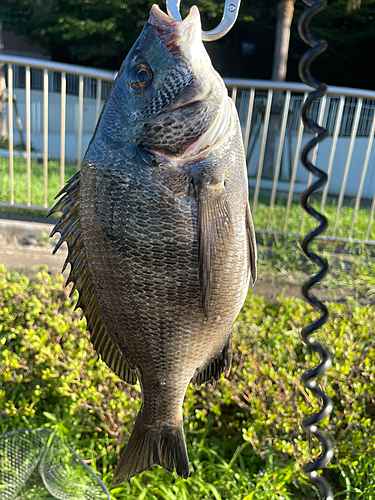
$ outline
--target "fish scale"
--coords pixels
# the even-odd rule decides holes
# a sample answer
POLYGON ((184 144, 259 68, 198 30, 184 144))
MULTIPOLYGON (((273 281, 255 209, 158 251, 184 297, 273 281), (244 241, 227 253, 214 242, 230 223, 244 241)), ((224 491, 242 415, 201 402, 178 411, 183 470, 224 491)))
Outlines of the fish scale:
POLYGON ((114 475, 114 484, 131 477, 156 464, 185 478, 189 476, 189 464, 183 432, 182 404, 189 381, 199 385, 210 380, 218 380, 221 374, 229 375, 232 356, 232 325, 244 301, 250 278, 253 283, 256 277, 256 253, 255 236, 248 201, 246 166, 239 123, 234 104, 228 96, 222 80, 212 67, 201 41, 201 28, 198 10, 194 7, 183 23, 175 23, 154 5, 149 20, 120 69, 82 163, 82 169, 67 184, 60 194, 64 195, 50 212, 63 212, 53 232, 61 232, 56 251, 64 240, 69 244, 67 262, 72 266, 69 278, 79 293, 78 307, 82 309, 93 346, 111 369, 128 384, 139 382, 142 392, 142 407, 114 475))

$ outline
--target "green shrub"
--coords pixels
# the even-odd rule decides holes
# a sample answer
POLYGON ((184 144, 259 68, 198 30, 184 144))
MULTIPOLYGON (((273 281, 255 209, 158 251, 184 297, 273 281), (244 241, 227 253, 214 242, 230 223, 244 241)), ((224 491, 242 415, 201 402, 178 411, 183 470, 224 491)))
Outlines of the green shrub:
MULTIPOLYGON (((185 427, 192 474, 187 482, 156 467, 110 490, 114 499, 191 499, 278 500, 316 498, 316 494, 301 475, 301 466, 319 451, 315 443, 309 443, 300 428, 300 420, 320 407, 300 384, 301 372, 319 362, 299 340, 300 328, 316 315, 305 302, 292 298, 279 298, 275 304, 269 304, 262 297, 250 294, 234 328, 235 346, 232 374, 215 385, 207 384, 198 389, 188 388, 184 406, 185 427)), ((0 432, 21 428, 49 428, 68 441, 93 469, 103 476, 109 487, 120 452, 120 446, 128 437, 141 402, 139 386, 132 388, 119 380, 98 358, 90 344, 83 320, 74 312, 61 276, 53 277, 44 269, 31 279, 0 267, 0 432)), ((334 357, 334 366, 321 382, 335 401, 335 413, 325 429, 336 441, 336 457, 327 473, 339 498, 358 498, 370 500, 375 497, 375 482, 373 478, 375 442, 374 421, 375 345, 374 340, 375 308, 350 300, 345 304, 330 304, 331 319, 315 336, 329 345, 334 357)))

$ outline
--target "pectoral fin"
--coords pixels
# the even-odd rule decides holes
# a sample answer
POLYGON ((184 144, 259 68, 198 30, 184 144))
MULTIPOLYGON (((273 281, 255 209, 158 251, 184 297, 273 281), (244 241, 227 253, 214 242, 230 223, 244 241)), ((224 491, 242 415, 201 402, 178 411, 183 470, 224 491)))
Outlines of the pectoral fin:
POLYGON ((256 237, 254 227, 250 210, 249 203, 247 203, 246 218, 246 230, 249 250, 248 254, 249 264, 249 269, 251 276, 251 281, 254 286, 257 276, 257 270, 256 266, 257 260, 256 237))
POLYGON ((229 239, 233 232, 229 207, 227 196, 225 190, 224 183, 212 185, 204 185, 198 181, 194 181, 194 194, 196 203, 197 211, 198 246, 199 258, 199 272, 201 287, 201 295, 204 309, 207 316, 210 306, 210 301, 212 293, 214 262, 219 251, 225 250, 228 246, 229 239))

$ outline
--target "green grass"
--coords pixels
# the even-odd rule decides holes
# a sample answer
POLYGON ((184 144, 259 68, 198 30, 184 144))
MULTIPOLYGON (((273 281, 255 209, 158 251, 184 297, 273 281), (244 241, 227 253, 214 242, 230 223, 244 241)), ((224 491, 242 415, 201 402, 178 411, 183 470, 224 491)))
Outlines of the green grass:
MULTIPOLYGON (((27 188, 26 161, 19 158, 14 158, 14 204, 27 204, 27 188)), ((31 161, 31 180, 30 201, 31 205, 39 206, 43 206, 44 202, 44 187, 43 164, 37 161, 31 161)), ((60 189, 60 166, 58 161, 48 161, 48 168, 47 197, 47 205, 52 207, 54 198, 60 189)), ((9 162, 8 158, 0 158, 0 202, 10 202, 10 185, 9 162)), ((75 174, 78 167, 74 164, 67 164, 65 167, 65 181, 75 174)))
MULTIPOLYGON (((14 204, 27 204, 27 190, 26 163, 24 159, 14 158, 14 204)), ((31 205, 43 206, 44 198, 43 164, 32 160, 31 165, 31 205)), ((47 205, 52 207, 54 198, 60 189, 60 167, 58 161, 49 161, 48 168, 47 205)), ((286 210, 286 196, 279 196, 272 211, 270 229, 278 231, 283 231, 286 210)), ((10 195, 9 159, 0 157, 0 202, 9 202, 10 195)), ((347 238, 351 227, 354 207, 354 203, 344 205, 341 209, 336 236, 347 238)), ((269 197, 260 197, 254 217, 255 228, 260 229, 267 229, 270 214, 269 197)), ((363 240, 366 234, 371 209, 362 207, 358 212, 352 237, 356 239, 363 240)), ((299 202, 295 200, 292 204, 288 217, 287 231, 291 233, 300 233, 302 212, 299 202)), ((324 212, 329 221, 329 228, 325 234, 332 235, 337 208, 334 200, 328 199, 324 212)), ((304 221, 303 232, 307 232, 316 226, 315 220, 306 215, 304 221)), ((65 182, 76 173, 76 164, 67 164, 65 168, 65 182)), ((312 205, 319 210, 320 202, 319 196, 313 199, 312 205)), ((375 240, 375 223, 373 223, 369 237, 371 240, 375 240)), ((22 213, 32 214, 31 210, 22 213)))
MULTIPOLYGON (((278 196, 276 200, 275 205, 271 211, 269 205, 269 198, 264 196, 259 199, 254 217, 254 221, 256 229, 266 229, 268 226, 269 216, 271 222, 269 226, 270 230, 283 231, 284 223, 286 215, 286 196, 278 196)), ((352 222, 355 201, 353 200, 349 203, 344 204, 341 208, 336 231, 336 237, 341 238, 348 238, 352 222)), ((367 232, 371 208, 360 207, 357 213, 352 235, 352 239, 364 240, 367 232)), ((299 200, 294 200, 288 213, 287 232, 292 233, 299 234, 301 230, 302 209, 299 200)), ((337 204, 335 199, 328 198, 324 208, 323 213, 328 220, 329 225, 327 230, 324 235, 332 236, 337 212, 337 204)), ((302 235, 313 229, 318 225, 317 221, 307 214, 305 214, 302 229, 302 235)), ((311 201, 311 205, 320 213, 320 195, 315 195, 311 201)), ((375 241, 375 222, 373 222, 370 230, 369 239, 375 241)), ((252 206, 252 199, 250 199, 250 206, 252 206)))

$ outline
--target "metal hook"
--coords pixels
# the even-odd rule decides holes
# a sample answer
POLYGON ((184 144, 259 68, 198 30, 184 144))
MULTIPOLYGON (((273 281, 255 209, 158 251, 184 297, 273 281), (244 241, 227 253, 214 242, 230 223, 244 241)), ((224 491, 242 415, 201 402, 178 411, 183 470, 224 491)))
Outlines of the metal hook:
POLYGON ((168 14, 170 17, 179 22, 183 22, 180 13, 180 0, 166 0, 166 6, 168 14))
MULTIPOLYGON (((217 27, 210 31, 202 31, 202 41, 212 41, 217 40, 227 34, 234 24, 238 16, 239 9, 241 0, 225 0, 225 4, 223 16, 221 21, 217 27)), ((180 13, 180 0, 166 0, 166 3, 168 15, 177 21, 182 22, 182 19, 180 13)))

